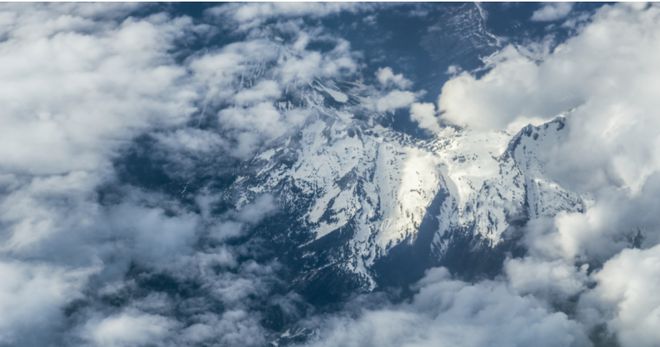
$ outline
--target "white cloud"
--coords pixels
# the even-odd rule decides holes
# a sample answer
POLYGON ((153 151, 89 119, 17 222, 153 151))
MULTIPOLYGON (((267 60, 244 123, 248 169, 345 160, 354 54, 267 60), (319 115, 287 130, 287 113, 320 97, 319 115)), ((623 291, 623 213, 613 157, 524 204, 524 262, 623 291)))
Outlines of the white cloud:
POLYGON ((193 128, 181 128, 171 132, 158 133, 155 136, 160 143, 165 147, 173 151, 180 150, 197 153, 211 153, 220 151, 222 149, 227 147, 227 143, 225 139, 216 132, 212 131, 193 128))
POLYGON ((242 310, 229 310, 219 317, 212 315, 206 315, 201 322, 186 328, 182 333, 182 340, 189 345, 201 344, 204 343, 211 344, 215 343, 225 346, 262 346, 267 344, 264 332, 259 325, 258 318, 253 312, 249 312, 242 310))
POLYGON ((395 74, 389 66, 384 68, 380 68, 376 71, 376 75, 377 79, 381 86, 386 87, 393 86, 397 87, 401 89, 406 89, 412 87, 412 82, 403 76, 403 74, 395 74))
POLYGON ((123 272, 112 273, 138 257, 162 261, 164 253, 168 258, 191 243, 179 234, 190 230, 188 220, 164 216, 161 210, 135 207, 131 212, 141 211, 144 215, 129 214, 138 227, 131 232, 123 233, 109 224, 107 211, 100 204, 96 189, 115 175, 110 162, 134 137, 148 130, 178 126, 184 123, 195 109, 195 89, 190 86, 187 66, 178 64, 171 52, 176 40, 196 29, 189 18, 155 14, 137 19, 127 16, 134 6, 22 4, 0 7, 2 38, 0 42, 0 102, 4 103, 0 117, 0 168, 3 177, 0 204, 1 243, 0 258, 13 261, 2 261, 1 269, 4 286, 0 285, 0 301, 5 319, 0 319, 0 344, 38 346, 50 341, 56 345, 62 337, 61 330, 68 329, 63 309, 74 300, 82 297, 89 282, 123 276, 123 272), (163 234, 157 235, 143 228, 163 227, 163 234), (135 241, 125 249, 113 248, 129 240, 135 241))
POLYGON ((191 252, 193 244, 196 239, 196 229, 199 223, 198 216, 194 214, 167 215, 162 208, 147 208, 130 202, 126 202, 116 206, 111 207, 108 212, 108 225, 116 236, 120 236, 126 242, 122 245, 125 251, 130 251, 132 259, 154 267, 167 266, 167 260, 191 252))
POLYGON ((59 248, 69 249, 77 247, 75 243, 69 246, 64 242, 58 241, 69 236, 75 240, 80 230, 91 226, 98 215, 97 205, 93 202, 94 196, 90 191, 99 181, 94 176, 84 172, 74 172, 66 175, 30 178, 18 180, 18 184, 0 199, 0 219, 4 226, 2 230, 3 241, 0 245, 0 252, 13 254, 14 256, 40 254, 42 258, 50 254, 57 256, 61 254, 59 248), (51 248, 50 253, 44 250, 51 248))
POLYGON ((544 22, 547 21, 555 21, 564 18, 571 12, 574 3, 565 3, 557 2, 553 3, 543 4, 542 7, 535 11, 532 15, 531 20, 534 21, 544 22))
POLYGON ((243 108, 236 107, 224 109, 219 112, 219 121, 221 126, 233 129, 248 131, 254 130, 255 133, 261 134, 268 138, 273 138, 281 136, 286 130, 281 114, 271 102, 263 102, 249 107, 243 108))
POLYGON ((277 82, 270 80, 265 80, 258 83, 253 87, 249 89, 240 91, 234 95, 234 99, 236 103, 240 105, 257 103, 266 100, 270 100, 278 98, 281 94, 280 86, 277 82))
POLYGON ((63 317, 61 307, 83 296, 82 291, 88 277, 95 269, 74 269, 27 262, 11 261, 0 261, 0 309, 3 313, 0 319, 0 345, 9 346, 13 345, 36 346, 42 341, 48 339, 55 329, 61 328, 63 317))
POLYGON ((325 328, 317 339, 308 346, 459 346, 465 347, 475 346, 589 346, 589 342, 577 323, 568 319, 563 313, 553 313, 548 311, 543 304, 529 297, 523 297, 511 292, 502 283, 485 281, 473 285, 450 279, 447 271, 442 268, 431 270, 420 283, 420 292, 416 294, 411 303, 387 308, 366 310, 356 319, 336 318, 324 323, 325 328))
POLYGON ((167 337, 171 330, 176 326, 175 322, 165 317, 144 313, 134 310, 129 310, 95 321, 89 321, 81 335, 85 339, 97 346, 102 347, 119 347, 142 346, 149 344, 162 344, 162 340, 167 337))
POLYGON ((409 91, 393 90, 387 94, 378 98, 379 99, 374 100, 375 106, 374 108, 379 112, 391 112, 403 108, 410 106, 416 99, 415 94, 409 91))
MULTIPOLYGON (((545 71, 543 63, 538 67, 535 62, 524 56, 511 45, 492 56, 489 62, 493 68, 479 80, 468 72, 462 72, 443 85, 438 104, 443 118, 453 123, 477 129, 507 129, 511 123, 523 121, 529 122, 537 118, 547 119, 578 105, 582 100, 579 93, 571 93, 554 86, 562 81, 555 71, 545 71)), ((572 59, 567 59, 567 63, 571 65, 572 59)))
POLYGON ((6 34, 9 38, 0 42, 0 77, 4 82, 0 88, 0 101, 3 105, 3 111, 0 115, 0 138, 4 139, 0 151, 0 167, 5 171, 41 174, 64 173, 74 170, 94 170, 105 164, 118 148, 118 144, 155 125, 175 125, 185 121, 194 109, 192 103, 194 95, 185 82, 186 70, 176 64, 168 52, 176 38, 192 28, 190 21, 184 18, 169 18, 163 15, 156 15, 141 20, 129 19, 119 22, 113 20, 97 21, 74 14, 57 14, 56 7, 36 5, 19 11, 6 10, 4 14, 12 17, 14 23, 6 34), (37 25, 38 21, 53 25, 37 25))
POLYGON ((233 98, 238 88, 242 88, 240 76, 251 75, 248 73, 261 63, 271 63, 277 59, 279 52, 279 47, 266 39, 256 39, 228 44, 220 49, 195 57, 189 64, 197 84, 205 86, 205 101, 211 106, 225 102, 233 98))
POLYGON ((609 260, 595 276, 598 284, 594 290, 582 300, 581 304, 584 314, 597 321, 605 318, 608 328, 615 333, 622 347, 647 347, 656 346, 660 340, 660 332, 657 327, 660 323, 660 297, 654 294, 660 290, 660 245, 646 250, 628 249, 609 260))
POLYGON ((224 17, 229 19, 236 23, 241 30, 246 30, 254 28, 269 20, 276 18, 281 20, 290 18, 305 17, 317 18, 339 13, 342 11, 352 11, 357 10, 358 6, 354 4, 344 3, 254 3, 250 4, 226 4, 212 8, 207 11, 211 15, 224 17))
POLYGON ((508 282, 515 291, 522 295, 532 294, 546 301, 556 303, 564 301, 586 289, 586 285, 588 278, 586 272, 587 266, 578 268, 571 263, 560 260, 543 261, 543 260, 531 257, 520 259, 509 259, 505 262, 504 267, 508 282))
POLYGON ((411 120, 417 122, 420 127, 429 131, 435 134, 439 133, 441 130, 438 120, 435 113, 435 105, 431 103, 412 103, 410 110, 410 114, 411 120))
MULTIPOLYGON (((275 69, 275 73, 279 76, 284 84, 294 83, 299 85, 309 83, 315 78, 336 78, 344 75, 354 73, 357 69, 357 64, 354 60, 350 49, 350 45, 347 41, 339 39, 335 39, 335 46, 331 51, 322 53, 315 51, 305 51, 299 52, 295 55, 286 55, 281 58, 280 65, 275 69)), ((292 44, 296 45, 297 41, 292 44)))

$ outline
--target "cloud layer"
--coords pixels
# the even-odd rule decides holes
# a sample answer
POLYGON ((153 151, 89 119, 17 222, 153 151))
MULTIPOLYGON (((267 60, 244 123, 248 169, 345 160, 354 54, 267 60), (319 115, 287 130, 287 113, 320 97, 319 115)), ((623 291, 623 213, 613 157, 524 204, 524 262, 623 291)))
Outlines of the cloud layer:
MULTIPOLYGON (((355 82, 361 98, 350 97, 322 81, 357 80, 365 67, 347 40, 329 33, 315 21, 344 12, 366 11, 370 6, 334 4, 231 4, 210 8, 199 18, 169 14, 157 6, 119 5, 30 5, 7 5, 0 8, 0 228, 0 345, 42 346, 46 345, 97 346, 187 345, 263 346, 275 338, 266 326, 263 307, 275 308, 285 317, 302 317, 306 303, 280 283, 278 260, 255 257, 264 246, 250 240, 250 232, 278 212, 280 202, 269 194, 255 194, 253 199, 229 206, 219 193, 201 189, 188 193, 152 190, 121 181, 116 161, 145 137, 174 164, 172 177, 186 177, 197 159, 237 163, 288 135, 293 135, 312 118, 321 116, 310 99, 327 92, 337 104, 357 104, 366 119, 402 112, 421 128, 438 135, 446 122, 481 132, 517 132, 524 124, 546 122, 561 114, 566 117, 567 137, 538 153, 550 179, 585 197, 587 210, 528 221, 521 241, 528 253, 523 257, 506 259, 503 273, 495 279, 468 283, 455 279, 443 268, 432 269, 416 286, 411 300, 402 303, 380 302, 378 308, 353 300, 354 308, 337 314, 312 314, 307 325, 317 332, 307 346, 590 346, 595 341, 617 342, 621 347, 658 345, 659 302, 653 294, 660 290, 660 218, 655 211, 660 193, 660 82, 660 6, 607 5, 596 12, 586 24, 575 28, 575 35, 556 47, 510 46, 485 59, 486 70, 454 74, 443 87, 436 104, 417 102, 425 91, 413 91, 414 82, 386 66, 375 71, 374 87, 355 82), (188 41, 215 42, 217 34, 227 41, 207 49, 182 48, 188 41)), ((570 14, 571 4, 545 4, 532 14, 533 21, 558 21, 570 14)))

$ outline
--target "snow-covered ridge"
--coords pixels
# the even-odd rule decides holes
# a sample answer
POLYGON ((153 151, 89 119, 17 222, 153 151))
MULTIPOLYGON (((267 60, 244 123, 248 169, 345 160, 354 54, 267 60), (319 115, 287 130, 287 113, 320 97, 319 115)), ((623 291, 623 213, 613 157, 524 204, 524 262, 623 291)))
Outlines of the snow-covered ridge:
POLYGON ((257 167, 254 176, 238 180, 245 201, 258 194, 272 193, 282 201, 301 207, 296 220, 309 234, 307 246, 337 233, 348 233, 349 237, 338 249, 332 261, 350 272, 357 274, 374 286, 372 267, 379 258, 387 256, 389 250, 400 243, 413 241, 430 206, 438 194, 445 194, 438 217, 439 225, 432 245, 442 253, 448 235, 457 230, 470 230, 492 246, 501 242, 507 229, 538 216, 551 216, 561 211, 574 211, 584 209, 580 197, 565 190, 544 175, 544 166, 537 153, 561 138, 564 123, 561 118, 538 127, 527 126, 514 136, 501 132, 482 132, 465 129, 446 128, 433 141, 420 141, 381 125, 355 113, 359 111, 345 102, 358 97, 318 83, 311 92, 317 94, 307 100, 319 100, 318 95, 336 103, 334 107, 327 107, 318 102, 315 106, 320 112, 309 120, 296 135, 284 140, 286 145, 276 146, 258 155, 252 163, 257 167))

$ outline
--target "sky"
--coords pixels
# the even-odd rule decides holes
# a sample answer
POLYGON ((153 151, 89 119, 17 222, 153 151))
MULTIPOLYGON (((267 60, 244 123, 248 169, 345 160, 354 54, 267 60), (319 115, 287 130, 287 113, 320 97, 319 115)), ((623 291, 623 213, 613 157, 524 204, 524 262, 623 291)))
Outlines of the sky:
MULTIPOLYGON (((462 4, 391 5, 374 3, 242 3, 199 5, 195 4, 4 4, 0 9, 0 312, 0 346, 264 346, 286 334, 290 346, 657 346, 660 342, 660 261, 660 218, 656 211, 660 189, 660 7, 654 4, 462 4), (224 179, 263 152, 296 134, 320 113, 302 91, 320 81, 338 87, 351 81, 360 98, 350 99, 374 122, 420 138, 439 138, 447 128, 514 135, 528 124, 541 125, 563 115, 567 135, 537 153, 549 179, 585 199, 586 210, 530 219, 520 241, 526 254, 505 259, 502 272, 494 278, 466 281, 439 267, 429 269, 404 300, 394 300, 383 292, 357 294, 328 312, 316 307, 282 281, 287 268, 263 242, 252 237, 255 230, 268 229, 282 202, 266 192, 247 202, 228 206, 224 179), (525 26, 519 35, 511 35, 506 13, 525 26), (416 34, 414 46, 399 34, 416 34), (406 19, 400 28, 392 15, 406 19), (207 176, 212 184, 199 186, 207 176)), ((336 90, 333 99, 343 103, 350 97, 336 90)))

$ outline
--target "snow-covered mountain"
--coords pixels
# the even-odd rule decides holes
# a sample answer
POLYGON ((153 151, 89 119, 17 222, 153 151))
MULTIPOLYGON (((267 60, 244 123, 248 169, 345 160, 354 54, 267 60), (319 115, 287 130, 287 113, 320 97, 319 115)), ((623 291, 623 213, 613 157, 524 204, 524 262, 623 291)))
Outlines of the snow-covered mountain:
POLYGON ((561 211, 583 210, 582 197, 568 191, 547 177, 539 157, 551 141, 560 141, 566 129, 563 116, 537 127, 527 126, 513 136, 505 132, 484 132, 446 126, 431 139, 419 139, 380 124, 377 112, 364 109, 360 94, 350 91, 360 86, 345 84, 341 90, 335 83, 330 87, 319 82, 312 85, 304 94, 305 103, 317 112, 297 131, 280 139, 249 162, 231 189, 238 198, 240 206, 263 194, 273 194, 283 207, 288 221, 281 231, 289 244, 289 253, 301 265, 297 283, 303 287, 317 283, 328 283, 327 277, 342 274, 350 287, 370 290, 388 282, 388 272, 402 270, 420 274, 431 264, 443 264, 460 246, 469 251, 473 259, 480 252, 489 252, 517 237, 517 230, 530 218, 554 215, 561 211), (402 269, 391 262, 402 264, 408 262, 402 269), (390 266, 378 266, 387 261, 390 266))

